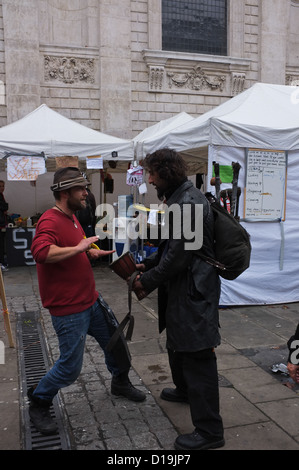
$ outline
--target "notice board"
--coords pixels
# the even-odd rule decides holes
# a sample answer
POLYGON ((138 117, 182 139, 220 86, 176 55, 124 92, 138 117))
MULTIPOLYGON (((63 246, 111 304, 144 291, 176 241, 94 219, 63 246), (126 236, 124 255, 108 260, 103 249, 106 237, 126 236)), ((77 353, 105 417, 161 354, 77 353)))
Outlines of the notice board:
POLYGON ((262 220, 266 221, 277 220, 285 220, 286 189, 287 179, 287 152, 276 150, 250 149, 246 149, 246 176, 244 206, 244 218, 255 221, 262 220))

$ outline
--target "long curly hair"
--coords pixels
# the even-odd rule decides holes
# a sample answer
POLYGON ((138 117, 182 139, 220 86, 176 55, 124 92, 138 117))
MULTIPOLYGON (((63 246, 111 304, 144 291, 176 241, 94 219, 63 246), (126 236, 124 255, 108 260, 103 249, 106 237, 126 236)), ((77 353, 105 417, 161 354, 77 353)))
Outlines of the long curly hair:
POLYGON ((146 156, 143 162, 143 166, 148 170, 152 172, 156 171, 160 178, 164 180, 167 180, 170 186, 176 186, 182 184, 186 179, 187 166, 183 159, 175 150, 167 148, 163 148, 156 151, 146 156))

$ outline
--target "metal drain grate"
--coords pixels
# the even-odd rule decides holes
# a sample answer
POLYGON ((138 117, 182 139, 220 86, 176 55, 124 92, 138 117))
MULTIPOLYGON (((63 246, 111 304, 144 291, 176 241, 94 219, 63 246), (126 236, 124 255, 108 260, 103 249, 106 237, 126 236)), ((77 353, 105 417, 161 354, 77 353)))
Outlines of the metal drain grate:
POLYGON ((51 436, 44 436, 38 432, 32 424, 30 420, 28 409, 27 390, 32 386, 38 383, 50 367, 47 354, 47 350, 42 329, 38 320, 38 316, 37 312, 23 312, 18 314, 16 327, 19 358, 19 367, 21 383, 21 410, 23 445, 25 450, 70 450, 70 444, 68 436, 65 427, 65 422, 62 407, 59 396, 56 396, 50 409, 51 416, 56 421, 58 428, 57 433, 51 436))

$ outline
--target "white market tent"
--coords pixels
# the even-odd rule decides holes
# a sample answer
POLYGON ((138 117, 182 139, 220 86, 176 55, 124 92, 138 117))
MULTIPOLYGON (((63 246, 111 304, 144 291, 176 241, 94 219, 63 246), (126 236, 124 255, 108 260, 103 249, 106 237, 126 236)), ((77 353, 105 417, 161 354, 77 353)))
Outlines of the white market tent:
MULTIPOLYGON (((242 193, 240 199, 240 209, 241 223, 251 235, 252 255, 250 268, 234 281, 222 280, 222 290, 220 302, 222 306, 260 304, 273 304, 299 301, 299 277, 298 273, 299 259, 298 243, 299 239, 299 193, 298 189, 299 181, 299 88, 259 83, 207 113, 175 129, 162 137, 151 141, 152 148, 156 149, 166 147, 173 148, 185 155, 189 155, 193 158, 197 157, 201 160, 208 158, 208 182, 212 174, 212 162, 216 161, 221 165, 229 165, 233 162, 239 162, 241 166, 239 181, 242 193), (287 151, 287 170, 285 206, 285 221, 242 221, 246 180, 246 149, 257 149, 287 151)), ((144 146, 145 153, 153 149, 144 146)), ((214 193, 214 188, 207 188, 214 193)), ((221 190, 228 186, 222 185, 221 190)))
POLYGON ((1 128, 0 131, 0 158, 3 158, 9 152, 21 155, 28 155, 44 153, 46 157, 69 156, 77 156, 81 159, 86 159, 87 156, 92 156, 101 155, 104 160, 127 161, 132 161, 134 157, 134 146, 132 141, 111 136, 94 130, 65 117, 43 104, 42 105, 21 119, 1 128), (117 152, 117 157, 112 157, 112 152, 117 152))
MULTIPOLYGON (((9 204, 9 212, 18 213, 24 216, 31 215, 35 212, 43 212, 52 204, 53 196, 49 189, 53 179, 53 173, 56 168, 55 157, 74 156, 79 158, 80 163, 86 162, 86 156, 102 156, 104 161, 104 168, 110 166, 110 162, 117 163, 117 169, 121 172, 126 171, 129 163, 134 160, 134 143, 130 140, 122 139, 99 132, 71 120, 54 111, 44 104, 21 119, 6 126, 0 128, 0 160, 10 155, 27 156, 39 155, 43 153, 47 161, 48 172, 38 177, 35 188, 26 181, 7 181, 5 188, 5 196, 9 204), (112 152, 117 152, 117 156, 112 156, 112 152), (22 197, 16 196, 22 194, 22 197)), ((93 180, 97 199, 100 185, 100 178, 98 173, 93 180)))
POLYGON ((237 147, 256 147, 291 150, 299 148, 299 136, 298 132, 299 114, 299 89, 291 86, 273 85, 259 83, 254 85, 249 89, 208 112, 183 124, 161 135, 157 133, 151 140, 143 142, 143 156, 147 153, 159 148, 175 146, 176 150, 184 154, 198 156, 207 154, 209 145, 213 145, 237 147))
POLYGON ((146 128, 136 136, 133 139, 135 151, 135 158, 138 160, 142 159, 149 151, 153 151, 153 147, 152 142, 156 142, 157 140, 162 138, 170 132, 183 125, 195 119, 190 115, 184 112, 182 112, 172 117, 164 120, 163 120, 151 126, 146 128))

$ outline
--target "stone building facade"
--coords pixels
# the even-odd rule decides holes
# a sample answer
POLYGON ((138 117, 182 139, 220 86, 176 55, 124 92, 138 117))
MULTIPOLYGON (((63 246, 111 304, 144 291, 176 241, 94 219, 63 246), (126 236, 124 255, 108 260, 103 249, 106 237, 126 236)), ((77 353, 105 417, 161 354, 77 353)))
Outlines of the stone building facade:
POLYGON ((222 56, 162 50, 162 0, 0 0, 0 127, 19 119, 43 103, 58 112, 87 126, 115 136, 131 138, 146 127, 183 111, 195 116, 203 113, 227 100, 257 82, 287 84, 299 82, 299 0, 227 0, 227 56, 222 56))

